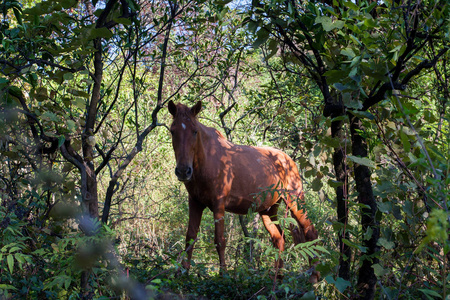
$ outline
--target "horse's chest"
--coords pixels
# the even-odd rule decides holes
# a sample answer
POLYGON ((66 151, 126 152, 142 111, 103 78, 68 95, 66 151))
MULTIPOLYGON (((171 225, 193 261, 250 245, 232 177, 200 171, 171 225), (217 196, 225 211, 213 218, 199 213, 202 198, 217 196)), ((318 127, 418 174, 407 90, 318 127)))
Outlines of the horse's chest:
POLYGON ((227 183, 223 181, 213 180, 207 179, 209 180, 193 180, 193 184, 186 187, 190 195, 200 196, 204 195, 210 197, 222 196, 224 192, 230 189, 231 183, 227 184, 227 183))
POLYGON ((203 202, 209 202, 217 199, 229 197, 233 182, 233 175, 227 172, 216 170, 212 170, 212 171, 199 174, 194 173, 194 177, 192 181, 186 184, 187 192, 193 197, 203 202))

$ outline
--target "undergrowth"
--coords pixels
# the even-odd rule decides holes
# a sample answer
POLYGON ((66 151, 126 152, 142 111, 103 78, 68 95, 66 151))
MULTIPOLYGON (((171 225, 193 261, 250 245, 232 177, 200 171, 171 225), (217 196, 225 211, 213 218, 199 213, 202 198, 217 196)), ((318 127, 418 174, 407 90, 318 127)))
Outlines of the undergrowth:
POLYGON ((222 275, 216 274, 209 274, 208 268, 198 268, 193 272, 177 275, 176 270, 161 275, 152 280, 146 288, 153 291, 155 298, 162 299, 299 299, 306 295, 311 295, 312 286, 308 281, 308 277, 303 274, 291 272, 285 272, 282 278, 274 280, 273 269, 263 269, 255 270, 242 265, 237 268, 229 271, 222 275))

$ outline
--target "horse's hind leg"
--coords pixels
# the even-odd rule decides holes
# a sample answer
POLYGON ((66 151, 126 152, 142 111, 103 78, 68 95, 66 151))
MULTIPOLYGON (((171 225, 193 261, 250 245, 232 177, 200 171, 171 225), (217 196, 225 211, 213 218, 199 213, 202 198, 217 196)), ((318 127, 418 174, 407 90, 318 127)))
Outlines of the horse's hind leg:
MULTIPOLYGON (((274 204, 269 210, 263 211, 259 213, 262 219, 264 225, 266 229, 270 234, 273 245, 278 249, 280 254, 283 250, 284 252, 285 244, 284 237, 281 229, 279 225, 273 222, 277 222, 277 214, 278 204, 274 204)), ((283 267, 283 262, 280 257, 275 264, 275 268, 279 269, 279 268, 283 267)))
MULTIPOLYGON (((295 239, 297 239, 296 243, 301 242, 310 241, 314 240, 318 238, 318 234, 314 226, 311 221, 307 218, 307 214, 305 210, 299 209, 297 201, 292 201, 291 196, 287 196, 284 200, 291 212, 292 217, 295 219, 303 232, 303 234, 299 233, 295 239)), ((299 199, 301 201, 303 201, 303 193, 299 199)))
POLYGON ((292 223, 290 223, 289 226, 295 245, 306 242, 306 237, 305 239, 304 231, 299 229, 300 228, 292 223))
MULTIPOLYGON (((299 209, 297 201, 292 201, 291 196, 287 196, 284 200, 291 212, 292 217, 296 220, 300 228, 300 229, 292 224, 290 225, 290 229, 294 239, 295 244, 301 243, 314 240, 318 238, 318 234, 314 226, 308 218, 305 210, 299 209)), ((320 277, 320 273, 314 270, 316 263, 312 263, 311 257, 309 261, 312 271, 309 281, 312 283, 317 283, 320 277)), ((297 200, 303 201, 303 193, 301 193, 297 200)))
POLYGON ((224 216, 225 212, 223 208, 217 208, 214 212, 215 232, 215 236, 214 240, 217 252, 218 252, 219 258, 220 268, 219 275, 223 275, 226 270, 225 256, 226 240, 224 236, 224 216))

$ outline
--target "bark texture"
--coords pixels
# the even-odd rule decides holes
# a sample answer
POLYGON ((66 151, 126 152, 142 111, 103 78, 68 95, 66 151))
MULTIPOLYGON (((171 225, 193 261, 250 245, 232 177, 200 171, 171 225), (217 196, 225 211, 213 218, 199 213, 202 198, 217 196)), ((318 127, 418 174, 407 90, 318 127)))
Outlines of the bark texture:
MULTIPOLYGON (((366 247, 366 251, 361 256, 362 264, 359 270, 357 287, 358 299, 374 299, 376 283, 377 279, 372 266, 379 261, 378 257, 379 247, 377 244, 380 233, 379 225, 376 218, 377 204, 373 194, 372 186, 370 178, 371 174, 370 170, 366 165, 355 164, 354 169, 354 176, 356 185, 356 189, 358 193, 358 202, 364 205, 361 209, 361 222, 363 234, 366 237, 363 242, 363 246, 366 247)), ((349 115, 350 119, 350 128, 352 144, 352 152, 354 156, 361 157, 367 157, 367 145, 365 139, 361 134, 364 130, 361 120, 357 116, 349 115)))

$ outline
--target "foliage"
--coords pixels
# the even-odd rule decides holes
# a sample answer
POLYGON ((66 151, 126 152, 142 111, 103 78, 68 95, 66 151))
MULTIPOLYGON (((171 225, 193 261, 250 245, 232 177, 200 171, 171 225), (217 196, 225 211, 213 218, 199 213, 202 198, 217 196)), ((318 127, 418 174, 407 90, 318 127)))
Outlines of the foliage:
MULTIPOLYGON (((365 261, 371 261, 370 270, 375 275, 376 298, 443 299, 448 296, 450 175, 449 82, 449 5, 444 1, 407 2, 345 1, 253 1, 243 8, 227 1, 44 1, 38 2, 6 0, 1 3, 0 100, 0 270, 0 298, 73 298, 144 297, 294 299, 360 297, 359 274, 365 261), (173 174, 174 159, 166 127, 171 119, 162 107, 170 99, 187 103, 203 100, 202 122, 221 130, 234 143, 274 146, 288 153, 298 164, 304 180, 306 210, 320 234, 320 244, 294 246, 287 233, 284 278, 274 281, 273 261, 277 256, 256 213, 242 217, 226 215, 228 274, 219 278, 213 233, 214 219, 205 212, 190 274, 179 275, 187 221, 187 194, 173 174), (369 205, 362 201, 358 169, 366 168, 373 195, 373 224, 362 224, 369 205), (315 255, 320 257, 317 267, 323 279, 313 287, 307 281, 306 261, 315 255), (365 156, 355 151, 355 137, 365 142, 365 156), (344 176, 340 178, 336 165, 339 150, 341 154, 344 176), (344 220, 338 212, 340 203, 345 203, 346 213, 344 220), (346 262, 349 270, 345 279, 340 272, 346 262)), ((280 209, 280 225, 288 230, 290 219, 280 209)))
POLYGON ((185 281, 189 284, 180 284, 177 280, 169 281, 162 281, 159 287, 162 291, 170 291, 175 292, 180 295, 186 295, 185 298, 190 299, 197 299, 203 297, 210 299, 232 299, 237 298, 241 299, 254 297, 257 299, 269 299, 273 297, 278 297, 286 299, 295 299, 304 295, 305 291, 301 283, 306 284, 306 278, 300 279, 294 274, 289 274, 286 276, 290 280, 284 280, 277 285, 274 285, 273 279, 266 275, 270 271, 266 270, 261 270, 257 271, 245 268, 245 266, 229 272, 223 277, 215 276, 210 278, 201 276, 191 276, 185 281), (236 287, 236 282, 241 283, 236 287))
MULTIPOLYGON (((420 215, 430 211, 430 207, 438 207, 448 214, 448 196, 437 191, 447 179, 447 175, 442 176, 433 165, 444 161, 441 170, 448 169, 448 138, 440 134, 441 124, 447 123, 449 118, 445 116, 448 94, 446 87, 438 97, 427 93, 429 87, 417 85, 416 78, 441 78, 442 87, 448 86, 448 81, 442 80, 442 74, 448 74, 446 67, 448 56, 448 35, 440 29, 448 27, 448 4, 438 1, 421 6, 408 2, 379 3, 372 1, 363 1, 356 3, 345 1, 302 2, 294 1, 252 1, 251 8, 247 14, 248 29, 255 34, 253 46, 267 49, 265 60, 278 62, 278 57, 282 57, 282 67, 279 72, 290 73, 294 77, 302 75, 311 79, 317 86, 324 99, 318 103, 322 108, 323 116, 332 119, 324 123, 330 126, 332 139, 320 137, 319 147, 329 146, 335 151, 328 163, 334 165, 335 179, 327 182, 336 188, 337 221, 333 225, 340 240, 341 257, 339 265, 339 275, 348 282, 350 269, 352 263, 360 266, 358 280, 348 286, 358 287, 347 294, 365 298, 374 298, 376 281, 388 274, 380 270, 380 250, 388 253, 394 250, 399 240, 397 234, 415 223, 414 233, 423 231, 424 220, 420 215), (405 206, 416 206, 412 218, 404 220, 400 207, 405 206), (438 140, 429 137, 439 135, 445 140, 441 148, 430 146, 438 140), (421 134, 424 117, 434 130, 421 134), (395 184, 391 177, 396 165, 400 165, 400 171, 395 184), (431 118, 425 107, 429 106, 440 109, 431 118), (354 220, 351 212, 355 209, 360 211, 362 221, 354 220), (418 204, 413 198, 406 198, 418 193, 425 205, 418 204), (351 250, 361 254, 358 258, 351 262, 351 250), (395 132, 387 137, 384 132, 394 128, 395 132), (353 182, 347 172, 353 167, 353 182), (390 195, 385 194, 387 186, 392 187, 390 195), (433 185, 427 178, 437 178, 433 185), (434 67, 434 75, 426 71, 434 67), (417 156, 425 158, 418 164, 417 156)), ((446 258, 444 250, 437 268, 443 271, 439 285, 443 288, 445 297, 446 258)), ((419 244, 413 243, 407 246, 415 249, 419 244)), ((393 293, 401 293, 401 284, 399 290, 391 289, 393 293)), ((408 251, 411 260, 414 255, 412 251, 408 251)), ((320 189, 320 185, 315 183, 316 189, 320 189)), ((406 236, 414 236, 411 231, 406 236)))
MULTIPOLYGON (((95 264, 97 268, 94 269, 96 281, 103 280, 116 275, 114 271, 105 269, 105 262, 100 245, 108 244, 111 237, 111 231, 103 231, 94 237, 86 237, 74 228, 68 228, 69 222, 62 220, 56 220, 52 218, 44 223, 20 218, 12 211, 8 211, 2 206, 2 238, 0 242, 1 249, 0 258, 2 268, 1 279, 2 284, 0 291, 3 298, 26 298, 30 299, 37 298, 68 298, 79 293, 79 282, 82 270, 81 266, 88 264, 95 264), (85 245, 92 245, 97 249, 93 251, 85 245)), ((98 291, 101 286, 97 286, 98 291)), ((36 203, 40 201, 35 199, 36 203)))

